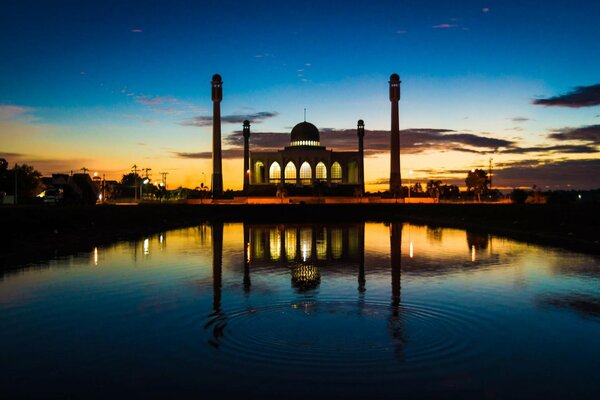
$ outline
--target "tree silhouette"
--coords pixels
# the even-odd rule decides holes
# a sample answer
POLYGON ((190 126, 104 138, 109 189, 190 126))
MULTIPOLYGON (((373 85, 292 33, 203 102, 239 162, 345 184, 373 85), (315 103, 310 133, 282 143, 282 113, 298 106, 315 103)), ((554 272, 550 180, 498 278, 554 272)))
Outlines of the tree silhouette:
POLYGON ((481 201, 481 194, 487 192, 489 183, 488 177, 485 171, 481 169, 474 169, 476 170, 469 171, 465 180, 465 182, 468 191, 473 193, 477 198, 478 201, 481 201))
POLYGON ((8 162, 4 159, 0 159, 0 192, 4 192, 14 194, 15 190, 15 173, 18 197, 23 198, 32 197, 38 194, 42 190, 41 177, 41 173, 32 166, 25 164, 20 165, 16 164, 13 169, 8 169, 8 162))

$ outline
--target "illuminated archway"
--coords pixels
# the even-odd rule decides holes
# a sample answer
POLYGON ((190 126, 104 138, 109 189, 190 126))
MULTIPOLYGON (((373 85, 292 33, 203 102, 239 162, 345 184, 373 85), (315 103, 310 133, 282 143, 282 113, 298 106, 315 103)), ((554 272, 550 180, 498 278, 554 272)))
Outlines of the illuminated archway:
POLYGON ((269 172, 269 181, 272 183, 278 183, 281 179, 281 168, 278 162, 273 162, 270 167, 269 172))
POLYGON ((312 180, 312 169, 309 163, 308 162, 304 162, 301 166, 300 171, 300 176, 301 184, 306 185, 310 185, 312 180))
POLYGON ((340 164, 337 161, 332 164, 331 169, 331 180, 334 182, 341 182, 342 180, 342 169, 340 164))
POLYGON ((327 170, 325 165, 323 162, 319 162, 316 166, 316 179, 321 180, 326 180, 327 178, 327 170))
POLYGON ((294 163, 290 161, 291 162, 288 162, 285 168, 284 174, 285 176, 285 182, 288 183, 295 183, 296 181, 296 167, 294 163))

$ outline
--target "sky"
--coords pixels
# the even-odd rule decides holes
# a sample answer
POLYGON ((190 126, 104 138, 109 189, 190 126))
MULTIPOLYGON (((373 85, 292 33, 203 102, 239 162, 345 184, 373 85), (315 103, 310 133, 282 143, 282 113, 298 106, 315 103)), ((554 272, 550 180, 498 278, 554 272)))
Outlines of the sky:
POLYGON ((0 159, 33 165, 44 174, 78 172, 83 168, 118 180, 135 165, 148 169, 153 181, 166 171, 168 187, 194 187, 210 183, 212 139, 210 81, 214 72, 223 76, 223 176, 225 188, 241 189, 243 177, 241 122, 246 118, 252 122, 251 150, 279 149, 288 144, 290 129, 305 117, 321 130, 321 143, 334 150, 357 150, 356 120, 365 120, 365 170, 366 190, 385 190, 389 176, 390 104, 388 94, 389 75, 397 72, 401 77, 400 125, 401 131, 401 171, 404 183, 435 179, 464 186, 465 173, 474 168, 488 168, 491 158, 495 188, 589 189, 599 187, 600 163, 600 1, 477 1, 226 1, 0 1, 0 159))

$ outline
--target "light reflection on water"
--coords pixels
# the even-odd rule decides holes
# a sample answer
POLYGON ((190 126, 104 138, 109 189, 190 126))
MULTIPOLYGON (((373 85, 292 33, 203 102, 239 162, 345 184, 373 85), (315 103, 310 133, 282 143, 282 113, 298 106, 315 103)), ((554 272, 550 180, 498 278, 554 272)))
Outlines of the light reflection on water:
POLYGON ((285 393, 287 397, 385 397, 420 396, 480 398, 559 398, 600 395, 596 372, 600 366, 600 265, 597 258, 518 242, 481 233, 406 224, 231 224, 206 225, 170 231, 136 241, 117 243, 85 254, 5 273, 0 280, 0 350, 3 368, 0 381, 5 396, 70 396, 101 397, 116 394, 162 396, 209 393, 260 396, 285 393))

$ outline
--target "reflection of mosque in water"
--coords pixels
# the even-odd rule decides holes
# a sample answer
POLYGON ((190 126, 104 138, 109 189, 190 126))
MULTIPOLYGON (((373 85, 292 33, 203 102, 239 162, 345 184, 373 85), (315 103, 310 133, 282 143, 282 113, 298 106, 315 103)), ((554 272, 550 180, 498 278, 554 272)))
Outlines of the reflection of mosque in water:
MULTIPOLYGON (((356 273, 358 285, 358 307, 364 307, 365 278, 364 247, 364 223, 328 225, 310 224, 292 224, 278 225, 248 224, 244 223, 244 290, 249 294, 251 290, 251 273, 256 274, 271 268, 289 268, 292 286, 301 292, 317 288, 321 280, 321 271, 340 273, 356 273)), ((401 257, 402 223, 390 223, 390 254, 391 294, 390 315, 388 319, 388 329, 395 346, 397 358, 402 358, 404 339, 400 302, 401 282, 401 257)), ((212 329, 213 337, 208 343, 218 348, 220 338, 224 336, 227 325, 227 316, 221 305, 222 279, 223 224, 216 222, 212 227, 213 271, 213 311, 204 329, 212 329)))
POLYGON ((265 268, 279 267, 290 268, 292 285, 300 291, 316 288, 320 284, 321 269, 325 268, 335 270, 340 269, 357 268, 360 275, 364 276, 364 223, 359 224, 327 225, 295 225, 291 224, 281 225, 244 225, 244 236, 246 247, 246 263, 252 266, 252 271, 259 271, 265 268))

